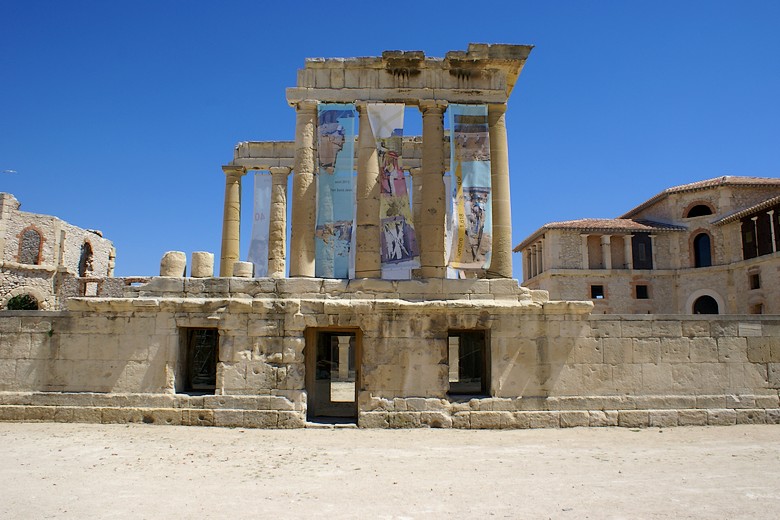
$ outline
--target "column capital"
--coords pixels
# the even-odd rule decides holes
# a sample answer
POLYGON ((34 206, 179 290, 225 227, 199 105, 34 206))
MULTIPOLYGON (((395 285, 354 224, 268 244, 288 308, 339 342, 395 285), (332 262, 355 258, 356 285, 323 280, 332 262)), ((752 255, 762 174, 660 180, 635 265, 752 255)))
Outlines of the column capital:
POLYGON ((439 111, 442 113, 447 107, 449 103, 444 100, 427 99, 425 100, 420 100, 418 107, 420 111, 424 114, 429 111, 439 111))
POLYGON ((493 125, 497 122, 500 117, 504 115, 507 109, 506 103, 487 103, 488 111, 488 121, 489 125, 493 125))
POLYGON ((280 167, 276 166, 278 167, 271 167, 267 170, 273 175, 281 175, 288 176, 292 169, 293 168, 287 167, 280 167))
POLYGON ((239 177, 244 175, 248 172, 244 166, 236 165, 223 165, 222 168, 223 172, 227 175, 239 176, 239 177))
POLYGON ((317 100, 305 99, 304 100, 297 102, 291 105, 298 111, 316 111, 319 103, 317 100))

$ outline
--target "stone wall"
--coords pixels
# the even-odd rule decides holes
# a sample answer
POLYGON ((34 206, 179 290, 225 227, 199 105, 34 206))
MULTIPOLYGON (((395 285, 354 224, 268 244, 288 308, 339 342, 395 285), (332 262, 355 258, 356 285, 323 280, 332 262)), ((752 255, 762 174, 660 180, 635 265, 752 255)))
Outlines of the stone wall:
POLYGON ((257 427, 304 427, 308 400, 306 382, 307 330, 320 329, 360 330, 362 344, 358 372, 358 424, 365 427, 401 427, 422 426, 471 428, 606 425, 636 426, 780 421, 780 316, 590 316, 590 302, 546 302, 543 292, 532 293, 510 280, 446 280, 410 281, 286 279, 281 280, 156 278, 142 287, 125 286, 126 298, 73 298, 67 312, 0 312, 0 419, 86 420, 108 422, 136 421, 257 427), (451 330, 485 330, 489 345, 489 396, 468 398, 448 396, 447 340, 451 330), (216 396, 194 396, 181 394, 181 332, 193 326, 220 330, 216 396))

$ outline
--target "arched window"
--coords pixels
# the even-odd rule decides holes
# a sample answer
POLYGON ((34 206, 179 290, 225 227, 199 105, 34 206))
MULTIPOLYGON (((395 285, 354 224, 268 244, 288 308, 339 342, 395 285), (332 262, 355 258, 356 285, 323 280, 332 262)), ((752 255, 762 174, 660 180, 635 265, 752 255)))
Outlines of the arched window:
POLYGON ((40 265, 40 261, 42 240, 40 233, 34 229, 27 228, 29 229, 24 230, 20 239, 19 262, 20 264, 40 265))
POLYGON ((687 218, 711 215, 713 214, 712 208, 706 205, 702 204, 697 204, 690 208, 684 217, 687 218))
POLYGON ((38 300, 30 294, 21 294, 11 297, 7 304, 7 310, 39 310, 40 306, 38 300))
POLYGON ((719 309, 717 301, 711 296, 707 295, 703 295, 695 300, 693 307, 693 314, 719 314, 719 309))
POLYGON ((700 233, 693 239, 694 259, 694 267, 707 267, 712 265, 711 252, 711 243, 709 235, 705 233, 700 233))
POLYGON ((78 271, 80 277, 84 277, 91 273, 93 268, 92 264, 93 254, 92 248, 89 242, 84 242, 81 249, 81 253, 79 263, 78 271))

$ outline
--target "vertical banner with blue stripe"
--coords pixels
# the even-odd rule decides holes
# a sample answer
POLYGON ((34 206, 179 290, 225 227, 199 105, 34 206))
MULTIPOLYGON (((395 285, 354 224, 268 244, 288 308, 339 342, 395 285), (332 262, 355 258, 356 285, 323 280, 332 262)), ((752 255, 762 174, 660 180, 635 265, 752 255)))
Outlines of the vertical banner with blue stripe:
POLYGON ((448 266, 457 269, 485 269, 489 267, 491 258, 492 226, 491 171, 487 110, 487 105, 465 105, 453 104, 448 107, 449 122, 451 131, 450 148, 450 167, 452 178, 452 234, 448 266))
POLYGON ((268 276, 268 259, 269 237, 271 193, 272 187, 272 175, 257 173, 254 177, 254 207, 251 239, 248 256, 248 261, 254 264, 254 276, 259 278, 268 276))
POLYGON ((349 278, 353 256, 352 251, 355 204, 354 154, 356 110, 354 104, 320 104, 318 108, 318 142, 317 209, 315 239, 315 276, 326 278, 349 278))

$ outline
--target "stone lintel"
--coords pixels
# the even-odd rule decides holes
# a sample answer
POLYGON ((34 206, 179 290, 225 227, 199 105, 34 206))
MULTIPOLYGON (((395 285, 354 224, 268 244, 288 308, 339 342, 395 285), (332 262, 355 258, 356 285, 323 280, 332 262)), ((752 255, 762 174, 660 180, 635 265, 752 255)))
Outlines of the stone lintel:
POLYGON ((508 92, 503 89, 444 89, 422 88, 322 88, 292 87, 287 89, 287 99, 291 107, 306 99, 316 98, 322 102, 349 103, 359 100, 416 105, 422 100, 435 100, 446 101, 450 103, 506 103, 508 99, 508 92))

